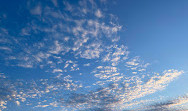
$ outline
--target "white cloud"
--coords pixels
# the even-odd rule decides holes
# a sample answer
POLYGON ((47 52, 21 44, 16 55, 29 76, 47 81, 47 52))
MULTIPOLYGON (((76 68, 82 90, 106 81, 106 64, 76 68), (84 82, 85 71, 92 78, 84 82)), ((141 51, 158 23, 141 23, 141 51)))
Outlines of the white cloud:
POLYGON ((7 101, 0 101, 0 110, 6 109, 7 108, 6 104, 7 106, 7 101))
POLYGON ((56 40, 55 42, 54 40, 54 45, 56 46, 52 47, 52 48, 49 52, 53 54, 58 54, 63 51, 66 52, 70 51, 69 50, 69 48, 66 48, 63 46, 56 40))
POLYGON ((0 50, 3 50, 7 51, 12 52, 12 49, 8 47, 6 47, 0 46, 0 50))
POLYGON ((82 65, 84 66, 90 66, 92 64, 88 63, 86 64, 82 65))
POLYGON ((188 102, 188 94, 187 94, 184 96, 176 98, 178 99, 172 100, 173 104, 170 104, 169 107, 182 106, 180 105, 187 104, 188 102))
POLYGON ((84 43, 85 43, 90 39, 87 37, 82 37, 84 38, 77 39, 74 43, 74 47, 71 49, 74 51, 76 51, 82 47, 84 43))
POLYGON ((99 78, 100 79, 108 79, 114 81, 120 80, 118 78, 120 75, 121 74, 117 72, 117 67, 107 66, 104 67, 98 66, 96 70, 94 71, 93 72, 95 77, 99 78), (117 80, 114 80, 115 79, 117 80))
POLYGON ((86 50, 82 53, 84 54, 81 54, 81 57, 84 58, 88 59, 99 58, 100 54, 99 56, 100 52, 100 50, 88 50, 90 49, 86 50))
POLYGON ((98 9, 95 13, 95 15, 99 18, 103 17, 102 12, 98 9))
POLYGON ((107 52, 109 52, 105 55, 104 56, 102 60, 104 62, 111 62, 112 66, 114 66, 118 65, 119 62, 124 61, 128 58, 128 54, 129 54, 128 48, 123 45, 121 46, 114 45, 116 46, 113 46, 107 47, 107 52))
POLYGON ((24 63, 23 64, 21 63, 16 66, 18 66, 26 68, 33 68, 33 64, 29 64, 28 62, 28 64, 24 63))
POLYGON ((48 105, 50 105, 54 107, 58 107, 58 103, 57 102, 53 102, 48 105))
POLYGON ((35 107, 40 107, 45 108, 43 107, 48 107, 50 105, 38 105, 35 107))
POLYGON ((55 69, 54 68, 53 73, 56 73, 59 72, 57 73, 62 72, 64 71, 60 69, 55 69))
POLYGON ((163 72, 165 74, 161 76, 156 75, 152 77, 145 83, 144 83, 139 79, 135 80, 135 81, 137 84, 133 90, 130 90, 130 92, 126 93, 126 97, 127 95, 129 100, 130 100, 142 97, 149 94, 155 93, 157 91, 162 90, 173 80, 179 76, 184 72, 182 71, 172 70, 168 70, 163 72))
POLYGON ((139 57, 137 57, 133 58, 131 61, 125 62, 128 64, 126 65, 134 66, 138 66, 139 64, 139 57))
POLYGON ((16 101, 16 103, 19 107, 20 106, 20 102, 18 101, 16 101))
POLYGON ((150 105, 146 105, 144 108, 144 109, 149 110, 166 110, 170 111, 172 110, 183 111, 187 110, 188 98, 187 93, 186 95, 178 97, 179 98, 174 99, 166 100, 162 102, 156 102, 150 105))

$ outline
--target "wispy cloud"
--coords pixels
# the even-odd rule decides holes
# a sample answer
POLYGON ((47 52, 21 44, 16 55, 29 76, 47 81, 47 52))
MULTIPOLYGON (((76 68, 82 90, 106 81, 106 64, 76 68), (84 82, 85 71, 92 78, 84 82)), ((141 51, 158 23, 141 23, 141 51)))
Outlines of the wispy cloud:
POLYGON ((55 7, 56 6, 57 8, 58 4, 57 0, 51 0, 55 7))
POLYGON ((164 111, 162 110, 167 111, 184 111, 188 110, 188 109, 186 106, 185 108, 183 104, 185 104, 185 107, 188 103, 188 98, 186 93, 186 95, 178 97, 177 99, 168 100, 164 102, 157 102, 151 105, 147 106, 144 107, 145 111, 157 111, 159 110, 164 111))
POLYGON ((42 6, 38 5, 36 6, 32 9, 30 10, 31 14, 37 15, 41 15, 42 11, 41 7, 42 6))
POLYGON ((11 52, 13 50, 11 48, 7 47, 0 47, 0 50, 8 51, 11 52))

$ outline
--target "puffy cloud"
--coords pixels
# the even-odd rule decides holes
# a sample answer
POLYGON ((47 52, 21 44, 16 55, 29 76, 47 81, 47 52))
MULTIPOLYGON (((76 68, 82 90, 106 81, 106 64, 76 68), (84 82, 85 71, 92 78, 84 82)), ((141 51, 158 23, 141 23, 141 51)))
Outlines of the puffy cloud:
POLYGON ((102 12, 98 9, 95 13, 95 15, 99 18, 103 17, 102 12))
POLYGON ((126 65, 134 66, 138 66, 139 64, 138 59, 139 61, 139 57, 137 57, 133 58, 131 61, 125 62, 128 64, 126 65))
POLYGON ((18 102, 17 100, 16 103, 19 107, 20 103, 19 100, 18 102))
POLYGON ((103 57, 102 61, 105 62, 111 62, 111 65, 114 66, 118 65, 119 62, 124 61, 128 58, 128 56, 129 52, 127 47, 123 45, 119 46, 116 45, 114 46, 107 47, 107 51, 108 53, 103 57))

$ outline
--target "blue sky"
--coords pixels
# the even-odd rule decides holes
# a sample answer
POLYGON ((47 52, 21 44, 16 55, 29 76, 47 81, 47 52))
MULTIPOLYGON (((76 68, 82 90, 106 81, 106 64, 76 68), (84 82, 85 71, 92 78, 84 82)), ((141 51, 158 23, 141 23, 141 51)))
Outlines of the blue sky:
POLYGON ((48 0, 44 1, 40 0, 18 0, 16 1, 1 1, 0 4, 0 111, 45 111, 49 110, 54 111, 136 111, 143 111, 164 110, 171 111, 176 110, 180 111, 188 109, 188 90, 187 85, 188 53, 187 49, 188 33, 186 29, 188 29, 188 16, 187 12, 188 8, 188 1, 184 0, 179 1, 161 0, 156 1, 146 0, 142 1, 136 0, 114 0, 110 1, 106 0, 65 0, 61 1, 57 0, 48 0))

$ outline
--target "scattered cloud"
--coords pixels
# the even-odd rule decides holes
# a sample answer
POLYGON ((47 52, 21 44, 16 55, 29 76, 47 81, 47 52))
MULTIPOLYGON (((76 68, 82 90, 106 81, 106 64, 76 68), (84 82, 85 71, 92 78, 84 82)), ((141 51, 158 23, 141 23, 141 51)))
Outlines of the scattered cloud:
POLYGON ((102 12, 98 9, 95 13, 95 15, 99 18, 103 17, 102 12))
POLYGON ((151 105, 147 106, 145 106, 145 111, 157 111, 159 110, 164 111, 162 110, 167 111, 185 111, 187 110, 186 107, 183 107, 183 104, 188 104, 188 100, 187 93, 186 95, 178 97, 177 99, 168 100, 164 102, 161 102, 157 103, 157 102, 151 105))
POLYGON ((8 47, 0 47, 0 50, 2 50, 10 52, 12 51, 12 49, 8 47))
MULTIPOLYGON (((114 111, 123 110, 132 106, 142 106, 146 102, 153 102, 153 99, 143 101, 141 98, 165 89, 170 83, 172 81, 184 73, 183 71, 175 70, 176 69, 166 70, 162 74, 147 72, 147 68, 151 63, 146 63, 138 56, 132 57, 129 53, 128 47, 117 43, 120 39, 118 33, 123 27, 117 23, 117 17, 104 13, 102 8, 98 7, 94 0, 79 0, 78 5, 72 4, 67 1, 60 2, 56 0, 51 0, 51 5, 47 4, 38 4, 31 8, 29 10, 32 16, 36 18, 28 21, 24 26, 16 30, 20 30, 15 35, 11 35, 12 30, 0 28, 1 43, 0 48, 1 52, 5 51, 9 52, 4 59, 5 63, 12 66, 17 66, 27 68, 33 68, 40 67, 43 72, 50 72, 51 75, 46 75, 49 77, 36 80, 12 80, 8 78, 2 73, 0 73, 0 110, 7 108, 10 101, 12 101, 18 106, 29 102, 29 106, 41 108, 56 107, 69 108, 73 110, 83 110, 114 111), (65 5, 65 9, 58 9, 61 5, 65 5), (85 83, 88 79, 91 83, 85 83)), ((166 110, 187 103, 187 96, 183 96, 163 103, 151 105, 153 109, 145 109, 148 110, 166 110)), ((101 0, 102 3, 106 2, 105 0, 101 0)))
POLYGON ((54 68, 53 73, 60 72, 64 72, 60 69, 55 69, 54 68))
POLYGON ((86 64, 83 65, 85 66, 90 66, 92 64, 88 63, 86 64))

